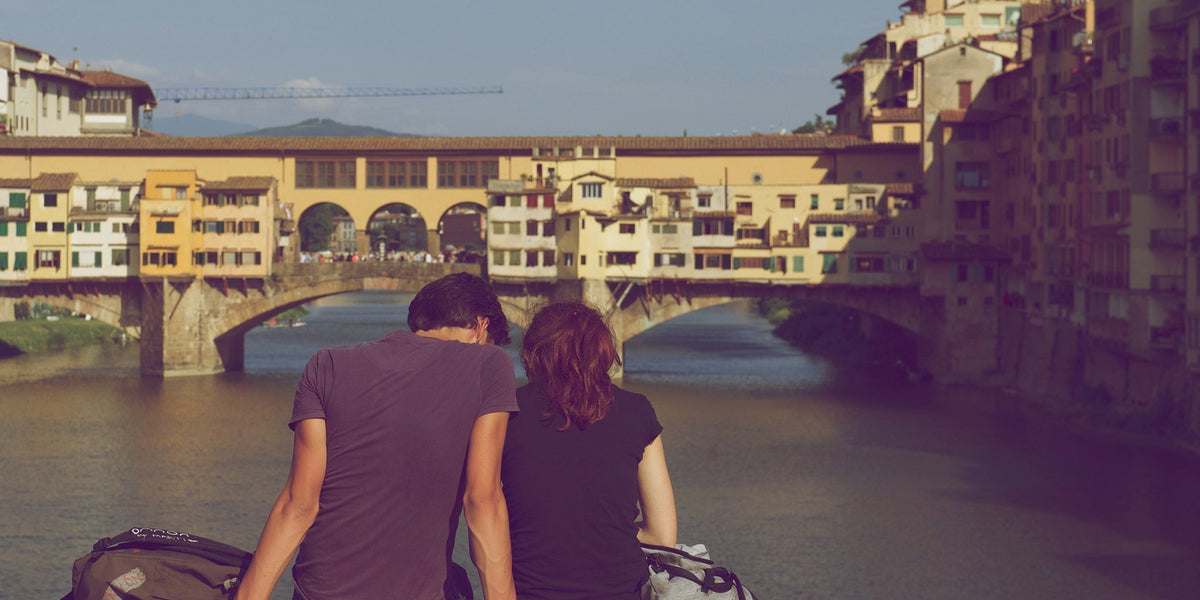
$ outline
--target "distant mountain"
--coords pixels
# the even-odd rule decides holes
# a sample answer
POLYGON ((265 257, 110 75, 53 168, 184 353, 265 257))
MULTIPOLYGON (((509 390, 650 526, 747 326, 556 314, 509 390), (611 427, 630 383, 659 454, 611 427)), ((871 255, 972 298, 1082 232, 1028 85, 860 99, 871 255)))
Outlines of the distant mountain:
POLYGON ((214 119, 196 115, 185 114, 177 117, 155 118, 150 129, 155 132, 173 136, 187 136, 212 137, 241 134, 254 128, 255 126, 214 119))
POLYGON ((410 136, 414 134, 400 134, 373 127, 342 124, 331 119, 313 118, 292 125, 260 129, 236 135, 260 137, 360 137, 364 136, 385 137, 410 136))

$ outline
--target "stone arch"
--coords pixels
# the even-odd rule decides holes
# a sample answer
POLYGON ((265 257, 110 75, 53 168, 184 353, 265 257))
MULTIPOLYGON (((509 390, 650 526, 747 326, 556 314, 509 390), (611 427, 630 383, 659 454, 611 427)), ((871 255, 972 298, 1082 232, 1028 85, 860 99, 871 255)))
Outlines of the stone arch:
POLYGON ((397 251, 427 251, 430 247, 428 222, 416 207, 403 202, 391 202, 378 207, 370 216, 366 224, 366 233, 371 252, 378 254, 382 248, 384 254, 397 251))
POLYGON ((323 201, 307 206, 297 219, 297 232, 299 236, 300 251, 311 254, 326 251, 336 254, 342 252, 357 252, 357 231, 355 221, 345 207, 335 201, 323 201), (328 231, 330 240, 311 239, 313 235, 328 231))
POLYGON ((463 201, 448 207, 438 218, 436 229, 440 244, 444 250, 448 246, 453 246, 456 251, 465 252, 470 256, 480 257, 486 255, 487 209, 485 205, 472 201, 463 201))

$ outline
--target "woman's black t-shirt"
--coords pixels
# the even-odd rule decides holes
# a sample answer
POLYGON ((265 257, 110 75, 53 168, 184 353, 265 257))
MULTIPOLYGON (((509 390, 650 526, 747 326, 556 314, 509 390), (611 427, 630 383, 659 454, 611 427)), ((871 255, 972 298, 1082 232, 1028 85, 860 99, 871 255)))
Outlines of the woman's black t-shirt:
POLYGON ((614 400, 604 419, 581 430, 573 425, 564 431, 555 430, 563 424, 562 416, 547 417, 548 401, 538 385, 529 383, 516 391, 521 411, 510 419, 503 455, 502 481, 509 512, 514 575, 518 597, 524 600, 550 599, 565 600, 635 598, 649 571, 637 540, 638 494, 637 471, 644 450, 663 430, 647 397, 613 386, 614 400))

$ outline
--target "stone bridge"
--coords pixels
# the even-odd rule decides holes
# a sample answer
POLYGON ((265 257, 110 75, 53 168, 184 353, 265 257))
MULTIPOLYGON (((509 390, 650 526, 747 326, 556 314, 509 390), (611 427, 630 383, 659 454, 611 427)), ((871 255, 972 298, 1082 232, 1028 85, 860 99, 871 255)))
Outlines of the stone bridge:
POLYGON ((934 367, 942 363, 944 319, 938 305, 922 299, 916 286, 783 285, 760 283, 687 280, 616 281, 582 280, 539 282, 492 279, 511 322, 524 327, 539 304, 560 300, 585 300, 606 313, 614 333, 621 345, 647 329, 673 318, 696 310, 743 299, 771 297, 827 303, 853 308, 866 315, 892 323, 915 334, 922 356, 913 358, 914 362, 934 367))
MULTIPOLYGON (((11 306, 20 301, 37 301, 83 313, 118 327, 140 340, 141 369, 144 375, 167 376, 213 373, 244 368, 244 334, 281 312, 325 296, 364 290, 418 291, 424 284, 457 270, 479 274, 481 264, 365 263, 334 263, 277 264, 267 279, 162 278, 125 281, 36 282, 23 286, 0 287, 0 312, 11 319, 11 306)), ((940 375, 953 346, 948 341, 938 303, 923 300, 916 287, 804 285, 686 280, 617 281, 587 280, 529 281, 492 279, 510 322, 524 327, 536 306, 552 300, 582 299, 607 312, 618 341, 623 343, 653 326, 692 311, 745 298, 775 297, 815 301, 850 307, 913 332, 920 341, 921 355, 913 360, 940 375)))

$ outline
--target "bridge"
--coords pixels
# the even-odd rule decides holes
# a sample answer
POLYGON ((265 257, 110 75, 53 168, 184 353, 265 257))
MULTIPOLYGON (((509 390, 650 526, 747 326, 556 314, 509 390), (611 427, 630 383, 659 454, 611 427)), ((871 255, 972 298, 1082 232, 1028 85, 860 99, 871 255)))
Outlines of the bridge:
MULTIPOLYGON (((122 329, 140 341, 141 371, 148 376, 181 376, 241 370, 244 366, 244 334, 276 314, 325 296, 365 290, 417 291, 427 283, 452 272, 480 273, 481 265, 458 263, 360 262, 356 263, 282 263, 273 265, 273 274, 264 279, 223 279, 167 278, 113 281, 33 282, 23 286, 0 287, 0 311, 10 315, 16 302, 36 301, 82 313, 122 329)), ((953 378, 955 350, 961 351, 964 344, 994 344, 996 331, 949 331, 936 303, 925 302, 915 286, 790 285, 708 280, 575 280, 539 281, 495 278, 491 279, 511 323, 525 327, 536 306, 554 300, 584 300, 606 311, 618 340, 623 343, 651 327, 691 311, 746 298, 774 297, 822 302, 853 308, 872 318, 887 321, 916 334, 921 351, 914 361, 944 378, 953 378)))

